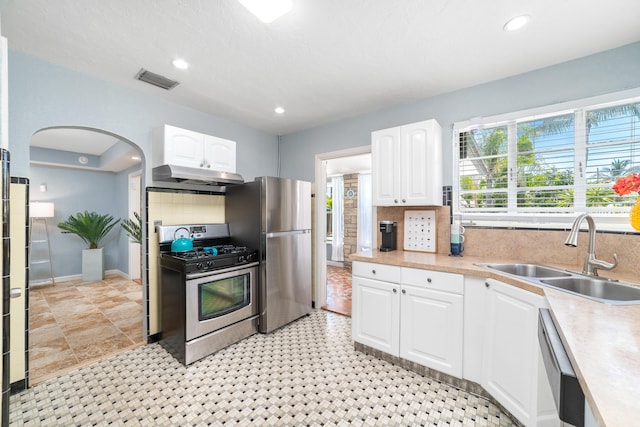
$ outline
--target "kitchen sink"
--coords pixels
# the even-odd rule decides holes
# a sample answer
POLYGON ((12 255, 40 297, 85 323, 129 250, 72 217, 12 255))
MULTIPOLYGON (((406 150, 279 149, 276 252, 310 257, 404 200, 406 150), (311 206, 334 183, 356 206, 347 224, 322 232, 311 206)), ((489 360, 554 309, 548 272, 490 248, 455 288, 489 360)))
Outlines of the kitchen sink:
POLYGON ((536 264, 505 263, 501 264, 478 264, 486 267, 497 270, 501 272, 517 276, 524 277, 546 278, 553 277, 568 277, 572 275, 564 271, 557 269, 536 264))
POLYGON ((611 280, 581 276, 572 276, 572 277, 541 280, 542 283, 558 289, 588 297, 605 302, 613 302, 640 303, 640 287, 636 287, 628 284, 611 280))
POLYGON ((622 305, 640 304, 640 287, 627 283, 611 279, 590 276, 576 272, 532 263, 478 263, 477 265, 498 271, 538 285, 545 286, 577 295, 607 304, 622 305))

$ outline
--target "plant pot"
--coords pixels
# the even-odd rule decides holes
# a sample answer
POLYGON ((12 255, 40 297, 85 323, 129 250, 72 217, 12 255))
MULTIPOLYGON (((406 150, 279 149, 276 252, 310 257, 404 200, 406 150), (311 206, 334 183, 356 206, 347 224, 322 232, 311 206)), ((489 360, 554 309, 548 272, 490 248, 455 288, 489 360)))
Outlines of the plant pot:
POLYGON ((104 270, 103 266, 104 262, 103 248, 99 248, 95 249, 84 249, 82 253, 82 281, 96 281, 104 279, 104 270))

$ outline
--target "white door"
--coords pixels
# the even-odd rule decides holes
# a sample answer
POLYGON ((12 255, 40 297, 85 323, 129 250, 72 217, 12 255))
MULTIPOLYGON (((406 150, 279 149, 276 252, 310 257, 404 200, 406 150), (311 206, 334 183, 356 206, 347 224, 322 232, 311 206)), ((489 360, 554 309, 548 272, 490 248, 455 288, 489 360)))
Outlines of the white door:
POLYGON ((401 290, 400 349, 400 357, 460 378, 462 377, 463 335, 463 296, 456 294, 403 285, 401 290))
POLYGON ((218 171, 236 173, 236 142, 229 140, 208 135, 205 135, 204 140, 204 152, 205 166, 206 168, 218 171))
POLYGON ((402 204, 399 198, 400 192, 400 137, 400 127, 388 129, 372 132, 372 189, 373 195, 372 200, 374 206, 393 206, 402 204))
POLYGON ((399 356, 399 293, 400 285, 387 282, 378 281, 355 276, 352 280, 353 293, 352 298, 352 318, 353 340, 392 355, 399 356))
POLYGON ((204 141, 204 134, 171 126, 165 125, 164 132, 164 163, 180 166, 194 167, 199 168, 204 167, 204 151, 203 147, 204 141))
POLYGON ((535 425, 537 416, 538 362, 537 326, 538 308, 545 303, 542 297, 488 278, 487 310, 488 314, 484 347, 483 364, 484 378, 481 385, 525 425, 535 425))

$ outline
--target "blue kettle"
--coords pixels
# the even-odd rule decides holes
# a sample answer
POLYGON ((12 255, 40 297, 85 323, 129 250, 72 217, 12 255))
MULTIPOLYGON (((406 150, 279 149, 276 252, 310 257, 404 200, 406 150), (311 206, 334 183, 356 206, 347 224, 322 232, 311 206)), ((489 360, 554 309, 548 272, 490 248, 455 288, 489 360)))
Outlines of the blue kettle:
POLYGON ((175 239, 177 231, 183 229, 189 233, 189 230, 185 227, 181 227, 176 229, 174 233, 174 239, 171 245, 171 252, 184 252, 193 250, 193 242, 194 238, 181 237, 177 239, 175 239))

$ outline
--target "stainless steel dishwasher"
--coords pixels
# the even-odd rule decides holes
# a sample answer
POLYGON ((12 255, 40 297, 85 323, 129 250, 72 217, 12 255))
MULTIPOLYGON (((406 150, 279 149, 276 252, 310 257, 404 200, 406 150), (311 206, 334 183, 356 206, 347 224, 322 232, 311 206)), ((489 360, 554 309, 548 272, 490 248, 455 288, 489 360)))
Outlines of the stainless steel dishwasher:
POLYGON ((545 367, 554 398, 560 420, 564 423, 578 427, 583 427, 585 423, 585 397, 563 345, 550 313, 549 309, 539 309, 539 318, 538 337, 545 367))

